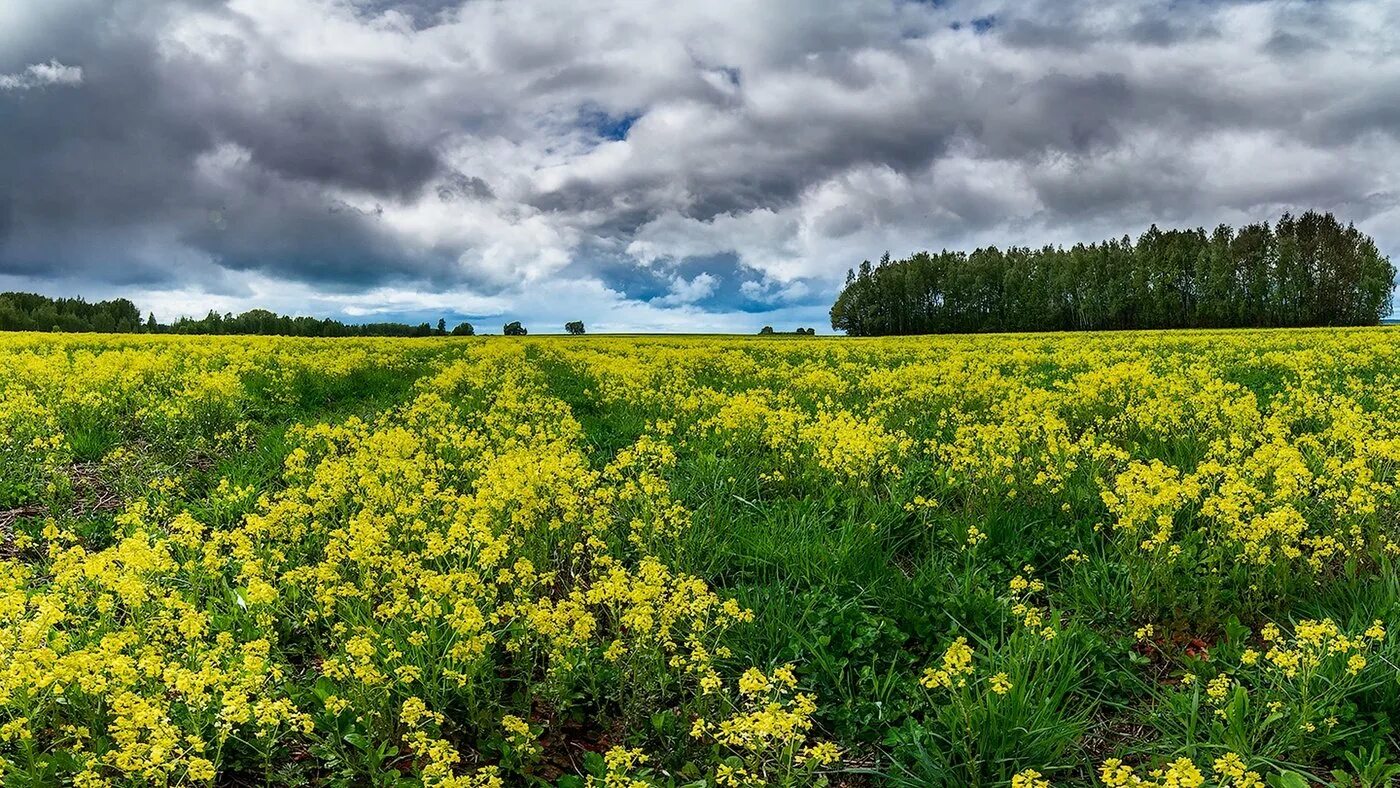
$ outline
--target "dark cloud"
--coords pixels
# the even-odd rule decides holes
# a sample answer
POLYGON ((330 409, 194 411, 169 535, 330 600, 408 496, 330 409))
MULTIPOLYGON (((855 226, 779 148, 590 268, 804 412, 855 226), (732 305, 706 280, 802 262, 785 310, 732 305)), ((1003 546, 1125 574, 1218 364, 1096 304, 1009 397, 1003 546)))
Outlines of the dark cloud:
POLYGON ((1264 45, 1264 50, 1273 55, 1284 58, 1289 58, 1298 56, 1322 47, 1322 42, 1312 37, 1288 31, 1280 30, 1274 32, 1264 45))
POLYGON ((386 14, 407 20, 414 29, 424 29, 436 26, 451 18, 452 14, 461 5, 461 0, 353 0, 353 6, 360 15, 368 19, 383 18, 386 14))
POLYGON ((434 151, 425 144, 396 139, 381 119, 357 112, 347 101, 319 101, 276 106, 254 117, 237 113, 218 126, 228 139, 248 149, 256 163, 285 178, 403 197, 412 196, 440 172, 440 164, 434 151))
POLYGON ((488 183, 479 177, 466 175, 459 172, 452 172, 438 187, 437 192, 439 199, 445 202, 453 202, 460 199, 470 199, 487 200, 495 197, 494 191, 488 183))
POLYGON ((407 144, 396 137, 391 121, 357 107, 338 92, 314 89, 295 93, 274 74, 258 73, 247 59, 235 60, 238 70, 220 71, 184 56, 165 53, 151 34, 194 6, 172 5, 161 11, 125 3, 111 13, 131 26, 117 28, 70 20, 54 25, 55 35, 84 67, 84 83, 70 90, 52 89, 7 103, 0 166, 5 176, 9 220, 0 227, 0 273, 39 275, 47 268, 140 287, 196 282, 224 293, 235 281, 216 271, 257 269, 300 280, 360 286, 410 274, 432 278, 437 272, 376 227, 372 213, 342 211, 325 186, 392 197, 414 194, 439 172, 435 151, 426 143, 407 144), (200 162, 224 148, 247 158, 235 176, 211 180, 200 162), (189 259, 203 259, 215 274, 190 276, 189 259))
POLYGON ((1003 24, 999 37, 1007 44, 1018 49, 1066 49, 1075 50, 1088 46, 1096 40, 1096 36, 1090 31, 1082 29, 1063 20, 1045 19, 1014 18, 1003 24))
POLYGON ((716 2, 642 9, 447 0, 56 0, 0 10, 0 278, 165 298, 298 309, 340 304, 364 314, 414 314, 451 305, 453 314, 554 313, 560 300, 638 326, 708 325, 705 314, 818 318, 847 267, 888 249, 1094 239, 1166 224, 1251 220, 1285 207, 1335 209, 1387 243, 1400 242, 1400 177, 1384 166, 1400 149, 1400 60, 1388 38, 1400 12, 1380 0, 1306 4, 1184 2, 1163 6, 1130 0, 1069 6, 1056 2, 716 2))

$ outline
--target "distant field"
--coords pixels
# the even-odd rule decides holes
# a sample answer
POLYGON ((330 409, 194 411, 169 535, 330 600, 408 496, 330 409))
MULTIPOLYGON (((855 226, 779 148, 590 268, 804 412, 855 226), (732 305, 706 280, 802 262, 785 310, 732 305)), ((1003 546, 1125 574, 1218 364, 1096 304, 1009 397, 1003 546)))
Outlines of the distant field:
POLYGON ((1400 331, 1377 329, 1022 335, 885 339, 639 337, 312 339, 0 334, 0 785, 170 785, 1016 785, 1388 785, 1400 750, 1400 574, 1400 331))

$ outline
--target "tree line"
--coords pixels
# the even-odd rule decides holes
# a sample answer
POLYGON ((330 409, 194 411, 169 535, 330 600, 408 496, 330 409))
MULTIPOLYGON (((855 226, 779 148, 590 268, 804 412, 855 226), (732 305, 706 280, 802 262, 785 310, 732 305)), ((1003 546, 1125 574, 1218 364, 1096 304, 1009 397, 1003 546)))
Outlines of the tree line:
MULTIPOLYGON (((140 312, 133 302, 123 298, 90 303, 81 298, 54 298, 32 293, 0 292, 0 331, 259 335, 311 337, 382 337, 473 336, 476 331, 470 322, 460 322, 449 330, 445 319, 439 319, 435 326, 428 323, 412 324, 392 322, 349 324, 333 319, 280 315, 265 309, 253 309, 237 315, 210 310, 203 318, 181 317, 169 324, 159 323, 151 312, 143 322, 140 312)), ((524 337, 528 332, 519 320, 503 325, 503 335, 524 337)), ((584 322, 576 320, 564 324, 564 331, 572 336, 585 334, 584 322)))
POLYGON ((326 337, 474 335, 471 323, 461 322, 449 331, 443 318, 435 326, 428 323, 412 324, 392 322, 349 324, 333 319, 280 315, 264 309, 253 309, 237 315, 210 310, 203 318, 181 317, 169 324, 162 324, 150 313, 144 321, 134 303, 124 298, 89 303, 82 298, 52 298, 37 294, 18 292, 0 293, 0 331, 54 331, 67 332, 268 335, 326 337))
POLYGON ((854 336, 1012 331, 1373 325, 1388 314, 1397 270, 1368 235, 1338 221, 1332 213, 1307 212, 1295 217, 1286 213, 1273 225, 1263 222, 1235 228, 1160 230, 1155 224, 1134 241, 1128 237, 1066 248, 986 247, 970 252, 919 252, 904 260, 890 260, 888 252, 876 266, 867 261, 848 273, 846 283, 830 311, 832 328, 854 336))
POLYGON ((394 322, 351 324, 329 318, 321 319, 304 316, 295 317, 280 315, 264 309, 255 309, 236 315, 211 311, 203 318, 180 317, 168 326, 157 323, 151 314, 145 329, 153 333, 194 334, 266 335, 310 337, 418 337, 456 335, 474 335, 474 329, 470 323, 460 323, 449 331, 445 319, 439 319, 435 327, 428 323, 411 324, 394 322))
POLYGON ((89 303, 80 298, 68 298, 56 299, 36 294, 17 292, 0 293, 0 331, 68 331, 133 332, 141 329, 143 325, 140 313, 135 304, 126 299, 119 299, 89 303))

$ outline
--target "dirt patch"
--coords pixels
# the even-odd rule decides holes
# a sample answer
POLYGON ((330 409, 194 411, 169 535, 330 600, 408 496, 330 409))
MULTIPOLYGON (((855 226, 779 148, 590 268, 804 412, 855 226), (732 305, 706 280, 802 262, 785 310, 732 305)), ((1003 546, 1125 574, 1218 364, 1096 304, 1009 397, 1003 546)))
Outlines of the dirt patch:
POLYGON ((61 512, 50 506, 29 505, 0 509, 0 559, 12 559, 18 554, 15 544, 15 529, 19 520, 32 517, 70 515, 81 517, 121 509, 123 502, 121 496, 104 479, 98 466, 92 463, 77 463, 65 470, 73 496, 54 506, 63 508, 61 512))
POLYGON ((7 509, 0 509, 0 559, 9 559, 15 557, 17 553, 15 546, 15 526, 19 519, 36 516, 44 513, 44 509, 34 506, 26 506, 7 509))
POLYGON ((1156 737, 1154 729, 1131 717, 1121 714, 1112 714, 1095 719, 1081 742, 1081 747, 1091 765, 1096 764, 1121 752, 1123 747, 1148 741, 1156 737))
POLYGON ((104 479, 98 466, 92 463, 80 463, 70 467, 67 472, 74 494, 74 499, 71 506, 80 515, 111 511, 121 508, 122 500, 120 496, 104 479))

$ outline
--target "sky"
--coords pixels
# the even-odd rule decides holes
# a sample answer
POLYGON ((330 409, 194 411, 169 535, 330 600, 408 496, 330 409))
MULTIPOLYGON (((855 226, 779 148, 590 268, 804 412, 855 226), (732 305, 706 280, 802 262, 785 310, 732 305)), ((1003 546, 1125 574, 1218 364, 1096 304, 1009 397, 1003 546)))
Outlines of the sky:
POLYGON ((132 300, 161 319, 255 308, 352 320, 469 321, 488 332, 513 319, 545 333, 580 318, 594 331, 750 331, 811 326, 829 334, 827 311, 849 268, 889 252, 1092 241, 1160 227, 1235 225, 1308 209, 1329 210, 1374 236, 1385 254, 1400 258, 1400 4, 1390 0, 1307 2, 755 0, 581 2, 510 0, 18 0, 0 3, 0 289, 132 300))

